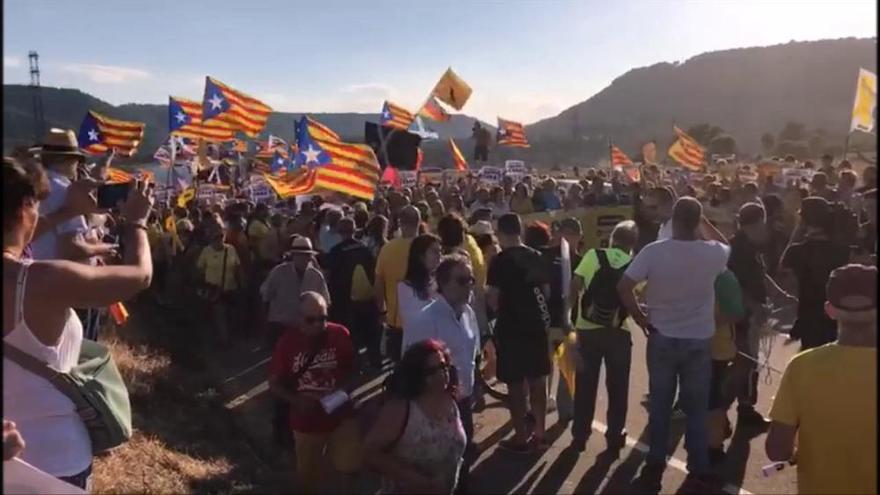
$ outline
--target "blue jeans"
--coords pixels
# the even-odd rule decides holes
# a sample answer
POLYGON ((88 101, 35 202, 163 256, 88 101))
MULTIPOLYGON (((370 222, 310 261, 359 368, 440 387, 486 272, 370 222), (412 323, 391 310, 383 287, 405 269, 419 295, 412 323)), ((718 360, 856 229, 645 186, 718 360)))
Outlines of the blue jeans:
POLYGON ((688 455, 687 470, 696 475, 708 474, 710 468, 708 454, 708 427, 707 422, 711 373, 710 339, 684 339, 667 337, 655 332, 648 337, 647 356, 649 379, 649 433, 650 449, 647 462, 665 464, 668 452, 670 419, 677 384, 679 384, 679 396, 682 407, 687 416, 685 444, 688 455))

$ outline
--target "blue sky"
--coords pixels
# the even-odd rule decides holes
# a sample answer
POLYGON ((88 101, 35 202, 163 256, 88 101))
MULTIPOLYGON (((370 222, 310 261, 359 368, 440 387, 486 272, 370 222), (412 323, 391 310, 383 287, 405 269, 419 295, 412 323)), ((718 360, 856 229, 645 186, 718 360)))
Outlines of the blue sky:
POLYGON ((76 87, 112 103, 165 103, 168 95, 200 99, 207 74, 262 99, 280 111, 378 112, 386 98, 416 110, 447 66, 452 66, 475 90, 463 112, 491 121, 499 116, 528 123, 554 115, 600 91, 627 70, 660 62, 682 61, 705 51, 829 38, 876 36, 877 5, 871 0, 703 0, 618 0, 614 1, 504 0, 478 2, 409 0, 231 1, 105 0, 3 0, 4 83, 22 83, 28 80, 27 51, 39 51, 43 86, 76 87))

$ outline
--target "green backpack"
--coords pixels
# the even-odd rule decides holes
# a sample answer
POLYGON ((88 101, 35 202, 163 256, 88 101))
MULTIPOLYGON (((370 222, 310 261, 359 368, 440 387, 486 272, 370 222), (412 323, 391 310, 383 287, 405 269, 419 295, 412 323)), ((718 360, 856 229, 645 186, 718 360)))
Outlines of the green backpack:
POLYGON ((91 440, 93 454, 100 454, 124 443, 131 438, 132 432, 130 403, 126 386, 112 358, 109 348, 95 341, 83 339, 78 365, 72 368, 69 373, 61 373, 39 360, 4 341, 4 355, 23 368, 46 379, 73 402, 78 414, 84 422, 91 440))

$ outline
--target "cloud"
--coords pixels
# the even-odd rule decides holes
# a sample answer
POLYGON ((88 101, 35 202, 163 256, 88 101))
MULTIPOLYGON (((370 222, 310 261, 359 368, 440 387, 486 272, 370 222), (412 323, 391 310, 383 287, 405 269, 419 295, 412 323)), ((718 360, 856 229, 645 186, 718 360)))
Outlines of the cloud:
POLYGON ((152 74, 146 71, 134 68, 119 66, 92 64, 75 64, 66 64, 61 67, 62 71, 79 76, 84 76, 92 82, 100 84, 115 84, 128 83, 152 78, 152 74))
POLYGON ((391 86, 379 83, 366 83, 364 84, 353 84, 343 87, 341 91, 346 94, 355 95, 366 98, 372 97, 375 98, 389 98, 396 90, 391 86))
POLYGON ((4 67, 15 68, 21 66, 22 62, 21 58, 15 56, 5 55, 3 57, 3 63, 4 67))

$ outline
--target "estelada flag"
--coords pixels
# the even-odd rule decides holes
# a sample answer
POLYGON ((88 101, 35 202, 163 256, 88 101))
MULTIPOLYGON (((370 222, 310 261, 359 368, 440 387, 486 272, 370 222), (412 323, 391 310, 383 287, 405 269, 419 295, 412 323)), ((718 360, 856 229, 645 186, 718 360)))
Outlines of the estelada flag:
POLYGON ((202 105, 202 120, 206 125, 213 121, 220 123, 228 129, 239 130, 251 137, 256 137, 263 129, 272 111, 271 107, 256 99, 244 93, 234 89, 211 77, 207 77, 202 105))
POLYGON ((402 130, 407 130, 413 122, 414 116, 413 114, 401 106, 386 100, 383 105, 380 122, 382 126, 390 127, 402 130))
POLYGON ((460 78, 450 67, 441 77, 433 89, 432 94, 445 103, 449 105, 457 110, 461 110, 473 92, 469 85, 460 78))
POLYGON ((316 173, 314 169, 301 168, 301 169, 285 174, 280 177, 275 177, 269 174, 263 175, 268 184, 281 199, 284 199, 312 192, 315 188, 316 173))
POLYGON ((86 153, 97 154, 104 153, 111 149, 115 149, 116 153, 122 156, 130 157, 134 154, 143 137, 145 125, 144 123, 112 119, 93 111, 88 111, 81 124, 78 136, 79 145, 86 153))
POLYGON ((457 146, 451 137, 449 140, 450 147, 455 165, 455 170, 463 171, 468 169, 468 165, 464 157, 457 146))
POLYGON ((206 122, 202 122, 202 104, 196 101, 175 97, 169 97, 169 134, 195 139, 202 139, 208 141, 228 141, 234 139, 234 130, 229 128, 217 120, 213 120, 206 122))
POLYGON ((106 173, 105 182, 109 184, 121 184, 128 183, 134 180, 134 177, 126 171, 113 167, 107 167, 106 173))
POLYGON ((446 122, 450 120, 450 116, 433 95, 432 95, 419 111, 419 115, 426 118, 439 122, 446 122))
POLYGON ((530 147, 525 135, 524 126, 520 123, 503 119, 498 117, 498 127, 496 139, 497 144, 500 145, 515 147, 522 147, 526 148, 530 147))
POLYGON ((296 123, 297 151, 295 158, 294 167, 315 170, 314 187, 340 192, 365 200, 372 200, 380 177, 380 168, 375 154, 369 145, 342 142, 338 135, 326 126, 305 115, 296 123))
POLYGON ((868 133, 873 132, 876 124, 877 88, 877 75, 860 67, 858 78, 850 131, 857 130, 868 133))
POLYGON ((693 171, 702 171, 704 167, 705 150, 698 142, 676 126, 674 126, 674 131, 679 138, 669 147, 668 155, 684 167, 693 171))
POLYGON ((623 166, 628 165, 632 165, 633 163, 629 158, 620 148, 615 145, 611 144, 610 149, 611 163, 612 167, 618 170, 623 170, 623 166))

